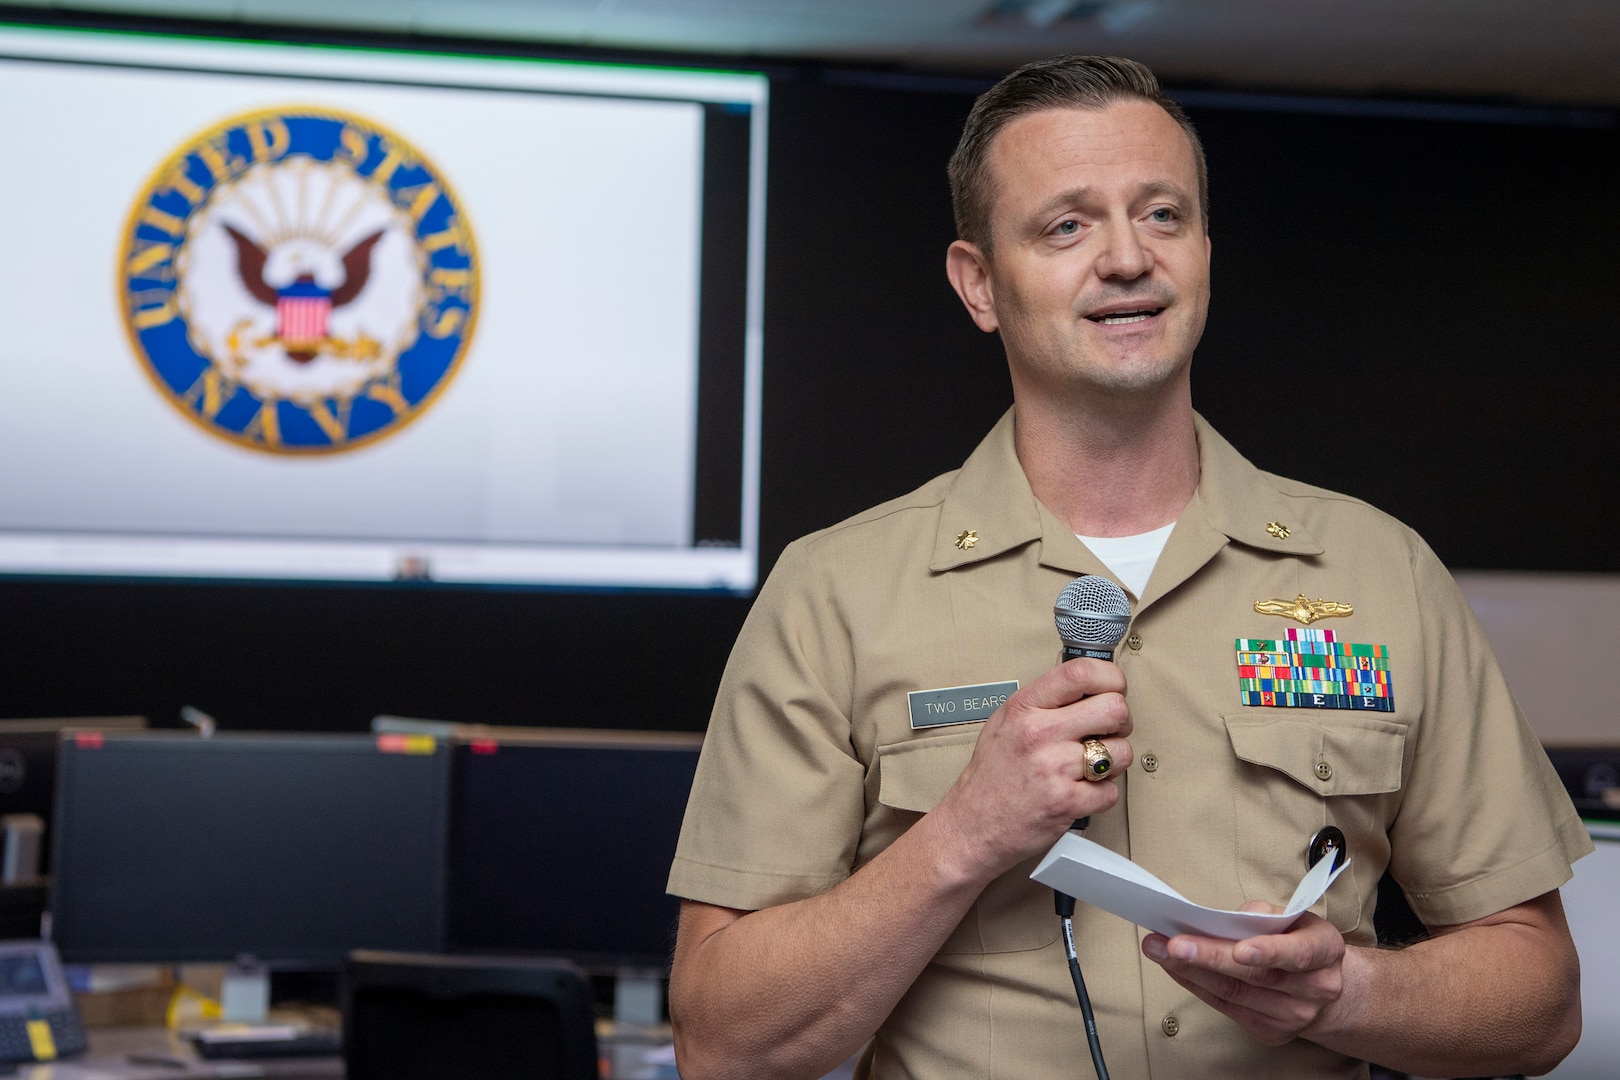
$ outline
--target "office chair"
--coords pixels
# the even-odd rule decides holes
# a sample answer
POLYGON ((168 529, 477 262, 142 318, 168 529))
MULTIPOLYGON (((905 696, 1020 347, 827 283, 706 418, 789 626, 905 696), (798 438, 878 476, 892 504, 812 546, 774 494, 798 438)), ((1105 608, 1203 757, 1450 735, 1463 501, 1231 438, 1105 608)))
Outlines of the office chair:
POLYGON ((368 951, 351 952, 345 967, 342 988, 344 1058, 347 1080, 442 1080, 447 1077, 475 1077, 484 1080, 598 1080, 598 1066, 591 989, 581 972, 561 962, 518 958, 472 957, 368 951))

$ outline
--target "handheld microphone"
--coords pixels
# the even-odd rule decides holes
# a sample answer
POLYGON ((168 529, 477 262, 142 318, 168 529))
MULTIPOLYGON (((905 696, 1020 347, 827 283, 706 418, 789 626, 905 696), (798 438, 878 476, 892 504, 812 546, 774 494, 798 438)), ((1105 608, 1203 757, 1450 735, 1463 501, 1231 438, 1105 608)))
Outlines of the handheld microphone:
MULTIPOLYGON (((1063 644, 1063 661, 1083 657, 1112 661, 1114 650, 1125 633, 1131 614, 1128 597, 1118 584, 1098 575, 1083 575, 1064 587, 1053 608, 1056 627, 1063 644)), ((1091 1003, 1079 964, 1072 923, 1076 902, 1074 898, 1054 889, 1055 912, 1061 918, 1066 957, 1079 1002, 1089 1049, 1098 1080, 1109 1080, 1091 1003)), ((1112 770, 1113 760, 1099 738, 1084 738, 1086 780, 1102 780, 1112 770)), ((1090 818, 1081 818, 1073 822, 1072 829, 1085 830, 1090 818)))
MULTIPOLYGON (((1121 586, 1106 578, 1096 575, 1082 575, 1062 590, 1054 606, 1055 625, 1063 644, 1063 661, 1081 657, 1112 661, 1115 649, 1125 632, 1131 615, 1128 597, 1121 586)), ((1112 770, 1113 760, 1099 739, 1089 738, 1083 741, 1088 780, 1102 780, 1112 770)), ((1085 829, 1089 821, 1089 817, 1075 820, 1074 829, 1085 829)))
POLYGON ((1056 628, 1063 643, 1063 660, 1067 660, 1082 656, 1112 661, 1116 646, 1124 635, 1131 615, 1128 597, 1122 587, 1109 579, 1096 575, 1084 575, 1077 578, 1062 590, 1054 606, 1056 628))

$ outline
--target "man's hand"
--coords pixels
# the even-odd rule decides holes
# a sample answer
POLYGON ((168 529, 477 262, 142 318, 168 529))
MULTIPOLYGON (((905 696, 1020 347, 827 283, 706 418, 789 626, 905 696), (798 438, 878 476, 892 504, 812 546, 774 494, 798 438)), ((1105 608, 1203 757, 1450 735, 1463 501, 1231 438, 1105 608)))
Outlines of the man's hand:
MULTIPOLYGON (((1141 944, 1144 954, 1156 962, 1178 983, 1244 1028, 1255 1039, 1267 1045, 1280 1045, 1309 1032, 1323 1012, 1338 1000, 1344 989, 1343 964, 1347 947, 1335 926, 1307 911, 1286 933, 1259 936, 1235 942, 1184 934, 1171 938, 1150 933, 1141 944)), ((1243 910, 1274 912, 1282 909, 1259 901, 1244 904, 1243 910)))
MULTIPOLYGON (((1577 1042, 1581 1029, 1579 965, 1556 890, 1470 923, 1430 927, 1431 938, 1401 950, 1347 946, 1333 925, 1307 912, 1287 933, 1230 942, 1191 936, 1148 935, 1142 943, 1143 953, 1204 1002, 1236 1021, 1257 1040, 1275 1045, 1300 1036, 1347 1055, 1422 1076, 1541 1075, 1556 1066, 1577 1042)), ((1277 911, 1271 904, 1245 904, 1245 910, 1277 911)))
POLYGON ((1133 754, 1127 736, 1132 732, 1123 673, 1112 663, 1087 658, 1065 662, 1014 694, 985 724, 968 765, 929 817, 956 834, 957 850, 983 883, 1049 847, 1078 818, 1109 809, 1119 801, 1119 790, 1110 780, 1087 780, 1083 741, 1098 736, 1114 758, 1114 774, 1131 765, 1133 754))
POLYGON ((880 853, 831 890, 800 900, 749 912, 684 901, 668 999, 682 1077, 820 1077, 860 1048, 926 967, 990 881, 1056 840, 1074 819, 1111 808, 1120 798, 1114 783, 1086 780, 1083 739, 1101 736, 1120 772, 1132 762, 1123 673, 1112 663, 1082 658, 1064 663, 1017 692, 984 725, 967 766, 938 804, 880 853))

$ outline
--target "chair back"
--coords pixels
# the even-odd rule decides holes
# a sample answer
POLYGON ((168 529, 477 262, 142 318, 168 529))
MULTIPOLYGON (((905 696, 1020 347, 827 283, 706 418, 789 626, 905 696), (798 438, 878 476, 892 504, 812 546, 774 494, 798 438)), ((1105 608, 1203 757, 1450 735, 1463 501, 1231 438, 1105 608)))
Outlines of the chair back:
POLYGON ((344 1057, 347 1080, 444 1080, 449 1077, 510 1080, 598 1080, 598 1065, 591 989, 579 970, 565 963, 522 958, 356 951, 347 960, 342 987, 344 1057))

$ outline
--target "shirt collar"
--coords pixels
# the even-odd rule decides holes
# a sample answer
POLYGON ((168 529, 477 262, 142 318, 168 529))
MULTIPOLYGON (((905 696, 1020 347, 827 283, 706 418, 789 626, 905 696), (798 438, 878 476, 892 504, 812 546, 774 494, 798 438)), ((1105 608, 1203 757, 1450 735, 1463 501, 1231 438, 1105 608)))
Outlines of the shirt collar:
MULTIPOLYGON (((959 470, 945 494, 929 567, 936 573, 989 559, 1034 541, 1041 541, 1041 563, 1078 574, 1103 572, 1101 564, 1060 520, 1036 499, 1015 453, 1013 409, 1008 409, 959 470)), ((1180 520, 1198 522, 1236 542, 1265 550, 1294 555, 1319 555, 1324 549, 1296 520, 1273 478, 1253 466, 1197 413, 1194 418, 1200 461, 1200 484, 1180 520)))
POLYGON ((1016 455, 1014 440, 1014 410, 1008 409, 953 478, 943 501, 930 567, 932 571, 942 571, 992 558, 1042 537, 1045 520, 1051 516, 1035 497, 1016 455))
POLYGON ((1199 415, 1194 416, 1200 456, 1200 483, 1182 519, 1197 512, 1208 525, 1235 541, 1251 547, 1293 555, 1321 555, 1324 550, 1319 541, 1304 528, 1271 475, 1257 469, 1199 415))

